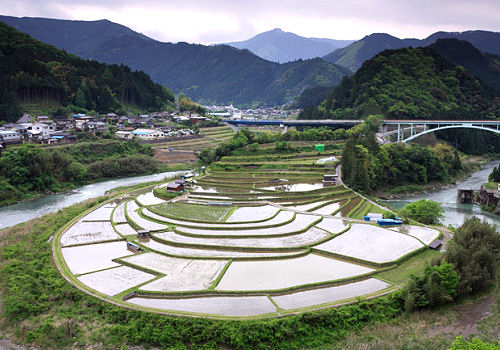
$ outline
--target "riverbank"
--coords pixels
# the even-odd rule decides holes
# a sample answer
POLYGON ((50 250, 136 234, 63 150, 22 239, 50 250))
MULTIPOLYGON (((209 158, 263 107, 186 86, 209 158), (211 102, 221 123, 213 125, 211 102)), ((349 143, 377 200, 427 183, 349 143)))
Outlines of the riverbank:
POLYGON ((470 177, 474 173, 480 171, 485 165, 494 160, 500 158, 500 155, 473 156, 467 155, 461 159, 462 163, 462 168, 458 175, 452 178, 447 183, 439 182, 433 182, 423 185, 415 184, 411 184, 389 188, 382 189, 375 192, 372 195, 383 200, 388 200, 403 199, 409 197, 434 193, 444 189, 451 188, 470 177))
POLYGON ((500 164, 500 160, 495 160, 487 163, 482 166, 481 170, 474 172, 467 177, 453 185, 447 185, 436 191, 422 192, 415 194, 403 196, 386 200, 383 203, 397 210, 401 209, 407 204, 414 202, 420 199, 429 199, 441 203, 444 210, 444 217, 441 221, 444 226, 452 225, 456 227, 461 225, 466 218, 473 215, 492 223, 497 224, 500 228, 500 216, 482 210, 478 205, 470 204, 456 204, 457 192, 459 188, 468 188, 479 189, 481 185, 485 183, 492 169, 500 164))
POLYGON ((76 188, 70 193, 63 193, 44 195, 34 199, 21 202, 10 206, 0 207, 0 229, 15 225, 59 210, 77 203, 93 198, 101 196, 111 189, 162 180, 176 176, 183 173, 185 171, 174 171, 170 172, 164 172, 150 175, 130 177, 97 182, 76 188))
POLYGON ((102 140, 98 142, 85 142, 58 148, 46 149, 34 144, 24 144, 15 149, 8 149, 3 152, 0 159, 0 207, 17 203, 23 200, 32 200, 41 196, 60 193, 100 181, 131 176, 139 176, 191 168, 192 164, 163 165, 154 158, 154 152, 150 145, 143 145, 137 142, 124 142, 120 140, 102 140))

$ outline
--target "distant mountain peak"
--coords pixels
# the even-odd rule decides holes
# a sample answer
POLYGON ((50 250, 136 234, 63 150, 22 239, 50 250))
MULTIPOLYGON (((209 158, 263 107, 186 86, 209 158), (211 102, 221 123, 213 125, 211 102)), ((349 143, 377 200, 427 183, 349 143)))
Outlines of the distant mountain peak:
POLYGON ((294 33, 285 31, 280 28, 273 28, 275 29, 260 33, 249 39, 244 41, 226 43, 226 45, 232 46, 241 49, 247 49, 264 59, 280 63, 295 61, 299 59, 308 59, 322 56, 327 53, 332 51, 337 48, 343 47, 353 42, 352 40, 339 40, 320 38, 308 38, 300 36, 294 33))
MULTIPOLYGON (((305 89, 319 84, 335 86, 341 81, 343 76, 352 73, 342 68, 328 63, 321 59, 297 61, 281 65, 264 59, 247 50, 241 50, 226 45, 208 46, 181 42, 176 44, 159 42, 138 33, 122 25, 107 21, 70 21, 49 19, 43 20, 0 16, 0 20, 16 26, 21 30, 41 40, 83 57, 112 64, 126 64, 132 69, 148 73, 156 81, 172 88, 176 94, 182 92, 201 103, 213 104, 256 105, 279 105, 289 102, 305 89)), ((276 32, 272 36, 287 37, 292 35, 276 32)))
POLYGON ((442 38, 453 38, 468 41, 480 51, 500 55, 500 33, 476 30, 478 31, 450 32, 439 31, 422 40, 412 38, 400 39, 386 33, 374 33, 366 36, 362 39, 343 48, 335 50, 323 57, 328 62, 337 64, 345 67, 353 71, 359 69, 364 62, 372 58, 380 52, 389 49, 397 49, 409 47, 418 47, 427 46, 442 38))

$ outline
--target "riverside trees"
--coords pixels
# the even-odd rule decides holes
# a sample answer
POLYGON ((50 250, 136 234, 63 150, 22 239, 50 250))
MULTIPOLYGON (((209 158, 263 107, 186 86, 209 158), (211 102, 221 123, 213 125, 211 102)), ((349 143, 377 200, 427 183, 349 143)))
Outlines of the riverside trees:
POLYGON ((459 156, 451 146, 438 144, 435 148, 413 144, 406 144, 398 143, 379 146, 375 139, 375 132, 377 128, 378 117, 370 116, 364 123, 350 130, 348 139, 342 154, 342 163, 343 175, 345 183, 354 189, 368 192, 389 187, 410 184, 424 185, 434 181, 447 181, 450 177, 455 176, 462 167, 459 156))

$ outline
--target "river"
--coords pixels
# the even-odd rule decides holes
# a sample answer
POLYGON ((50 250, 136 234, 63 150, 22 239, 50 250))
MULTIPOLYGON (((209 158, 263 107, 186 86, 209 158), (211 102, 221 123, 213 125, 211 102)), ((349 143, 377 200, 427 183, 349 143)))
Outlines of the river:
POLYGON ((44 215, 86 200, 104 195, 110 189, 122 186, 130 186, 135 184, 161 180, 172 177, 180 173, 184 173, 184 171, 178 171, 176 172, 166 172, 157 174, 108 180, 87 185, 78 188, 70 193, 65 193, 45 195, 36 199, 22 202, 11 206, 0 207, 0 229, 18 224, 44 215))
MULTIPOLYGON (((26 201, 13 205, 0 208, 0 229, 33 219, 88 199, 104 195, 106 191, 116 187, 133 185, 143 182, 157 181, 176 175, 182 172, 167 172, 158 174, 110 180, 86 185, 76 189, 73 193, 67 193, 46 195, 34 200, 26 201)), ((488 175, 494 167, 499 165, 500 161, 495 161, 487 164, 479 171, 454 186, 434 192, 412 196, 402 199, 386 201, 390 205, 398 209, 407 204, 423 198, 433 200, 442 203, 445 213, 442 222, 446 225, 460 226, 466 216, 476 215, 500 226, 500 217, 481 210, 478 205, 456 204, 457 188, 468 188, 479 189, 480 185, 487 181, 488 175)))
POLYGON ((446 225, 452 225, 456 227, 461 225, 466 217, 474 215, 480 218, 496 224, 500 227, 500 216, 492 214, 486 211, 482 211, 478 205, 466 204, 457 204, 456 200, 458 188, 471 188, 477 191, 483 183, 487 182, 488 176, 494 167, 499 165, 500 161, 494 161, 486 164, 483 168, 466 179, 458 183, 454 186, 437 191, 424 194, 420 194, 416 196, 410 196, 403 199, 386 201, 388 204, 397 209, 401 209, 405 205, 420 199, 430 199, 441 203, 445 212, 444 217, 441 221, 446 225))

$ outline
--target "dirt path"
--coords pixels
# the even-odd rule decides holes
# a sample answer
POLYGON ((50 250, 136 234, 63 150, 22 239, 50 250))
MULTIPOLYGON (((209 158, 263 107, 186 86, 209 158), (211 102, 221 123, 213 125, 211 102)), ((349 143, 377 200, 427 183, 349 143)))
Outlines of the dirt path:
POLYGON ((471 305, 457 308, 457 318, 455 322, 445 326, 435 327, 431 327, 428 332, 431 336, 447 333, 451 333, 455 335, 461 335, 467 337, 477 333, 478 322, 492 313, 491 309, 496 300, 499 295, 495 293, 471 305))

